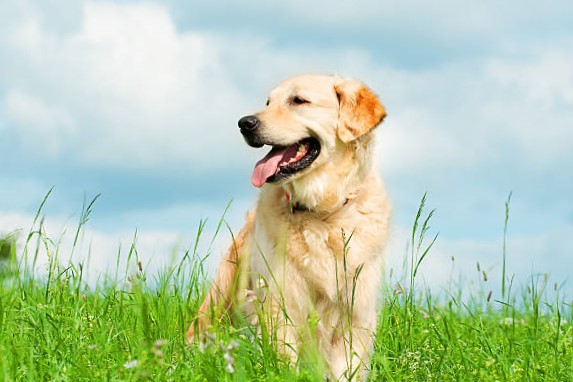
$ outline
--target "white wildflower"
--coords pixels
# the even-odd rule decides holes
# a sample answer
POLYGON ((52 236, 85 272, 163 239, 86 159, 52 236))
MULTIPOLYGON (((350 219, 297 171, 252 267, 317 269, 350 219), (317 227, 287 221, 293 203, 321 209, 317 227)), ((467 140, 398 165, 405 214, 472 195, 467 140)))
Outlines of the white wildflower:
POLYGON ((234 358, 230 353, 230 351, 226 351, 223 357, 227 363, 227 364, 226 368, 229 373, 233 373, 234 371, 234 363, 235 359, 234 358))
POLYGON ((229 351, 231 350, 239 347, 239 343, 237 341, 233 340, 231 340, 227 348, 228 352, 229 351))
POLYGON ((138 362, 137 360, 133 360, 126 362, 123 366, 125 367, 123 368, 130 369, 135 368, 137 366, 138 362))
POLYGON ((163 339, 161 339, 156 341, 155 341, 152 347, 152 352, 158 357, 162 358, 164 355, 162 350, 161 349, 163 346, 167 344, 167 341, 163 339))
POLYGON ((155 341, 154 346, 157 347, 161 347, 166 345, 167 344, 167 340, 163 339, 158 339, 160 340, 155 341))
POLYGON ((502 319, 499 322, 500 325, 508 326, 517 325, 523 325, 525 324, 525 320, 521 319, 520 320, 516 320, 512 317, 506 317, 502 319))
POLYGON ((234 349, 238 348, 239 345, 237 341, 233 340, 232 339, 226 348, 223 357, 227 363, 226 368, 227 372, 231 374, 234 372, 234 364, 235 360, 231 353, 234 349))
POLYGON ((506 317, 502 319, 499 322, 500 325, 504 325, 509 326, 514 324, 514 319, 511 317, 506 317))
POLYGON ((234 357, 229 353, 231 352, 225 352, 224 356, 223 356, 225 360, 228 364, 230 364, 234 363, 234 357))

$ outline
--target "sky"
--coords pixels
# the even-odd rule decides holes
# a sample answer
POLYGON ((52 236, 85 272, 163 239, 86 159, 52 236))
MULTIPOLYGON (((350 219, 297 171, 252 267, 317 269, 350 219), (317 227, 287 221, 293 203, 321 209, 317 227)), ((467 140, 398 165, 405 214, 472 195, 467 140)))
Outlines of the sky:
MULTIPOLYGON (((252 167, 265 154, 244 144, 236 120, 263 107, 269 90, 289 76, 306 73, 336 74, 361 80, 378 94, 389 115, 377 130, 376 163, 394 205, 391 240, 387 253, 389 269, 401 269, 412 225, 422 194, 427 193, 426 212, 435 209, 429 234, 440 234, 421 270, 421 279, 430 287, 445 290, 458 277, 478 282, 477 263, 490 274, 486 287, 498 292, 501 275, 505 204, 511 191, 506 247, 508 273, 517 285, 526 285, 534 275, 547 273, 571 295, 573 260, 573 33, 573 3, 566 1, 529 2, 515 1, 315 1, 276 2, 259 0, 206 2, 172 1, 159 2, 58 0, 48 1, 2 0, 0 8, 0 233, 19 232, 21 243, 45 194, 54 186, 43 212, 47 233, 68 247, 84 203, 99 194, 82 240, 93 278, 115 267, 118 248, 128 248, 137 230, 138 253, 151 270, 180 259, 185 248, 191 247, 200 221, 207 219, 202 249, 206 251, 225 208, 231 202, 226 218, 232 230, 238 230, 259 193, 249 182, 252 167)), ((231 239, 225 231, 215 238, 208 267, 212 270, 231 239)))

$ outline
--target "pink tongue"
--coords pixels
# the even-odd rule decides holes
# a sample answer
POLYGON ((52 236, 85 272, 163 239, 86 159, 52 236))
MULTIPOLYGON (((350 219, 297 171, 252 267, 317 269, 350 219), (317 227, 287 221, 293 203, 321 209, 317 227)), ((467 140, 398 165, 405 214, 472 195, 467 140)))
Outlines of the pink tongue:
POLYGON ((272 150, 262 159, 256 163, 251 179, 251 183, 256 187, 259 188, 263 186, 268 178, 275 174, 278 168, 279 162, 280 164, 288 149, 289 148, 285 148, 280 150, 272 150))

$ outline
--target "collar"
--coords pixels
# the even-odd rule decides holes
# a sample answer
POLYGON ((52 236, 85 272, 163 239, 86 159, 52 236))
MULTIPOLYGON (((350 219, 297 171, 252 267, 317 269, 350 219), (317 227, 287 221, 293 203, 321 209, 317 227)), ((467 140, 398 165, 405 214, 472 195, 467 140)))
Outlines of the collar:
MULTIPOLYGON (((303 204, 292 200, 292 196, 289 192, 285 190, 285 196, 291 213, 304 212, 313 212, 315 211, 307 207, 303 204)), ((352 201, 352 199, 347 197, 342 205, 342 207, 346 206, 348 203, 352 201)))

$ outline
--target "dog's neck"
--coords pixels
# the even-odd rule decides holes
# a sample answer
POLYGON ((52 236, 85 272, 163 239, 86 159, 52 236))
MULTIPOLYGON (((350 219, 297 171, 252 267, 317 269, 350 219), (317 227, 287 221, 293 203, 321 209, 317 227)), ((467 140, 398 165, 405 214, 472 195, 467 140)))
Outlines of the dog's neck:
POLYGON ((348 173, 340 177, 333 177, 330 170, 327 169, 322 176, 315 176, 297 179, 282 186, 280 196, 286 200, 288 208, 291 213, 303 213, 308 212, 322 214, 329 214, 340 210, 356 199, 361 190, 361 187, 367 175, 357 172, 348 173))
POLYGON ((349 189, 340 194, 335 190, 324 187, 321 193, 314 193, 308 192, 308 187, 301 192, 291 185, 284 185, 283 197, 286 201, 286 205, 290 213, 306 213, 329 214, 337 211, 345 207, 355 199, 359 192, 359 188, 349 189))
MULTIPOLYGON (((293 214, 296 213, 313 213, 317 210, 310 208, 303 204, 295 200, 289 192, 285 190, 285 197, 289 211, 293 214)), ((346 197, 343 201, 339 206, 341 208, 345 206, 352 201, 352 197, 346 197)), ((327 210, 327 212, 332 212, 334 211, 327 210)))

